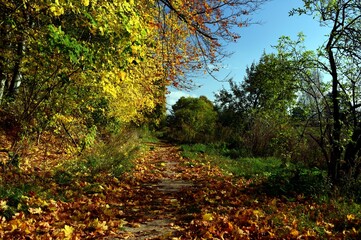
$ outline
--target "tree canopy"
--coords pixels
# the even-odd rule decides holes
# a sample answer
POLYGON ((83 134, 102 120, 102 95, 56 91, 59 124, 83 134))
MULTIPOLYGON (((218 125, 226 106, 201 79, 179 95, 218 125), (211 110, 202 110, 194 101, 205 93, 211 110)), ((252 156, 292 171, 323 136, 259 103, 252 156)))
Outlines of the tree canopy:
POLYGON ((161 0, 157 1, 133 0, 100 1, 96 0, 68 1, 63 0, 43 1, 12 0, 1 2, 0 29, 1 34, 0 45, 1 50, 0 63, 0 94, 1 108, 13 114, 17 122, 30 132, 40 133, 46 129, 52 129, 67 135, 75 145, 94 130, 116 124, 125 125, 131 123, 141 124, 153 120, 148 118, 161 115, 152 113, 164 108, 165 102, 166 87, 170 85, 188 87, 192 85, 189 73, 204 69, 224 56, 221 45, 228 41, 235 41, 238 37, 233 28, 245 25, 250 21, 247 16, 257 9, 266 0, 234 1, 202 0, 190 2, 161 0))

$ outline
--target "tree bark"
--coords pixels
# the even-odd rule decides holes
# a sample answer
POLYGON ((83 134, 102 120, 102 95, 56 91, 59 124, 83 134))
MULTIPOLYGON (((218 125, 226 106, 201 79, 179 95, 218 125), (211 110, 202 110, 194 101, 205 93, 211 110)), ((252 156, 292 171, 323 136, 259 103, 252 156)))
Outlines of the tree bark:
MULTIPOLYGON (((332 113, 333 125, 332 134, 330 139, 331 147, 331 151, 330 162, 328 172, 332 182, 336 185, 339 181, 340 175, 339 176, 341 157, 342 153, 341 142, 341 130, 342 128, 340 114, 340 103, 338 85, 338 77, 337 66, 332 48, 333 48, 334 41, 338 40, 334 38, 337 34, 338 23, 335 20, 334 25, 328 40, 326 47, 326 51, 328 55, 328 59, 330 66, 330 71, 332 78, 332 90, 331 94, 332 102, 332 113)), ((338 19, 339 13, 338 11, 335 18, 338 19)))
POLYGON ((23 40, 21 40, 17 43, 16 54, 16 60, 13 71, 13 75, 9 85, 8 92, 8 97, 13 98, 14 98, 18 87, 20 86, 21 82, 22 75, 20 70, 22 58, 23 58, 24 50, 25 45, 23 40))

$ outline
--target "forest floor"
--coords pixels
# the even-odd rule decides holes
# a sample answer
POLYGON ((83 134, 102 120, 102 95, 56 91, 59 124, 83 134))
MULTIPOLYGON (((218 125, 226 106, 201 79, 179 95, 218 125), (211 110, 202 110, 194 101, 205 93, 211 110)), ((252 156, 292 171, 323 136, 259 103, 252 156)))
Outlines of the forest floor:
MULTIPOLYGON (((135 169, 119 178, 101 174, 92 180, 85 178, 78 178, 70 183, 56 184, 51 180, 47 180, 46 173, 29 176, 29 183, 43 184, 57 197, 51 198, 31 192, 17 201, 18 211, 11 219, 0 218, 0 239, 105 239, 109 240, 122 239, 275 239, 342 239, 346 237, 357 240, 360 222, 352 213, 342 216, 337 213, 331 221, 323 215, 323 211, 330 211, 329 205, 316 203, 301 196, 291 201, 282 196, 276 197, 269 196, 258 191, 251 180, 238 179, 221 171, 218 167, 210 164, 206 156, 201 160, 194 160, 183 158, 180 153, 179 147, 164 143, 148 144, 149 150, 135 160, 135 169), (26 205, 26 210, 20 211, 26 205)), ((0 212, 4 213, 13 204, 10 199, 0 200, 0 212)))

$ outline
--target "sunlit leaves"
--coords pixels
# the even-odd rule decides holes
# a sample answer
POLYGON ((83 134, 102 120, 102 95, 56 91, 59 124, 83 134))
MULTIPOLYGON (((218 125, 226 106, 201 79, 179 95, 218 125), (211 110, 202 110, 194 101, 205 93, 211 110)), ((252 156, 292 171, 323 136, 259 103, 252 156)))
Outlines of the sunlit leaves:
POLYGON ((69 239, 70 240, 72 237, 74 230, 74 228, 70 226, 66 225, 65 224, 63 231, 64 231, 64 235, 65 239, 69 239))
POLYGON ((140 123, 147 120, 147 114, 151 113, 156 106, 165 104, 165 88, 169 83, 158 51, 160 47, 156 37, 158 33, 154 25, 153 6, 151 1, 144 5, 131 1, 96 1, 92 0, 72 1, 57 0, 48 4, 41 2, 28 2, 18 6, 16 2, 7 4, 9 8, 24 8, 24 14, 20 11, 13 15, 5 15, 3 21, 13 17, 12 24, 17 32, 11 32, 7 25, 0 25, 6 37, 4 43, 9 45, 4 56, 9 56, 10 62, 20 61, 18 69, 13 70, 17 65, 6 64, 5 74, 7 79, 12 79, 15 71, 20 71, 22 79, 18 90, 19 94, 15 99, 16 110, 19 117, 26 124, 30 132, 32 128, 42 131, 51 128, 58 133, 63 132, 70 138, 74 145, 78 145, 82 138, 75 132, 80 132, 87 137, 89 129, 93 129, 92 124, 105 127, 104 123, 111 121, 126 123, 135 122, 140 123), (9 47, 20 43, 18 39, 23 39, 23 53, 19 53, 9 47), (80 131, 73 131, 75 124, 80 131), (35 123, 30 126, 29 121, 35 123))

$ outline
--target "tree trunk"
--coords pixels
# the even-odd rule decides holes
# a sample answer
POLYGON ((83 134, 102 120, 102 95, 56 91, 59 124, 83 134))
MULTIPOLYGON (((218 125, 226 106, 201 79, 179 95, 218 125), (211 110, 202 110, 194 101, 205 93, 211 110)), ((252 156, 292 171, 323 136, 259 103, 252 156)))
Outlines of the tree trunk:
POLYGON ((341 140, 341 130, 342 128, 340 114, 340 105, 338 85, 338 78, 337 67, 332 49, 332 45, 334 40, 334 31, 331 31, 330 38, 326 47, 326 49, 330 66, 332 78, 332 90, 331 94, 332 102, 332 112, 333 126, 332 133, 330 141, 331 145, 331 151, 330 162, 328 171, 331 181, 335 184, 339 183, 340 177, 340 164, 342 155, 341 140))
POLYGON ((359 177, 360 173, 360 161, 359 163, 357 159, 361 157, 361 128, 357 127, 354 131, 350 141, 347 145, 345 151, 345 163, 346 161, 345 172, 349 178, 351 178, 355 180, 359 177))
POLYGON ((22 40, 18 42, 16 50, 16 60, 13 71, 13 75, 9 85, 8 91, 7 93, 9 98, 14 98, 17 90, 21 83, 21 79, 22 77, 20 69, 21 65, 22 57, 23 59, 24 49, 25 45, 23 40, 22 40))
MULTIPOLYGON (((6 60, 4 54, 5 56, 5 50, 6 52, 5 46, 7 46, 6 39, 7 38, 6 33, 5 25, 4 23, 0 25, 0 54, 1 52, 0 57, 0 106, 4 97, 5 93, 6 77, 5 68, 6 65, 5 60, 6 60)), ((5 19, 5 12, 2 12, 0 21, 1 20, 5 19)))

